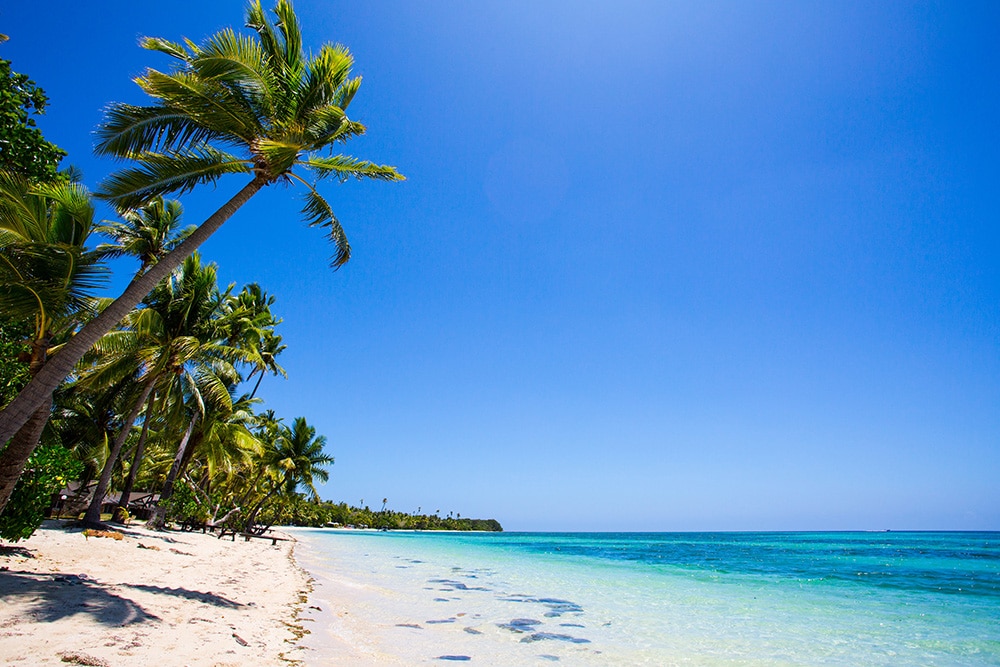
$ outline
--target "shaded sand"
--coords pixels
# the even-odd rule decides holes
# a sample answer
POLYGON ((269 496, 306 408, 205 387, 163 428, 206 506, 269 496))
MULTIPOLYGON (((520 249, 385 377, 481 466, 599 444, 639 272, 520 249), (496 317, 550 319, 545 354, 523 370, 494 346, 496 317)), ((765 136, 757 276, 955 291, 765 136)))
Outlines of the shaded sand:
POLYGON ((124 529, 122 541, 84 536, 79 529, 66 529, 50 521, 28 541, 0 545, 0 664, 35 665, 181 665, 222 667, 228 665, 286 665, 297 660, 300 652, 294 642, 302 634, 294 620, 309 588, 309 577, 293 561, 294 540, 271 545, 270 540, 220 540, 211 535, 174 532, 158 533, 139 528, 124 529))

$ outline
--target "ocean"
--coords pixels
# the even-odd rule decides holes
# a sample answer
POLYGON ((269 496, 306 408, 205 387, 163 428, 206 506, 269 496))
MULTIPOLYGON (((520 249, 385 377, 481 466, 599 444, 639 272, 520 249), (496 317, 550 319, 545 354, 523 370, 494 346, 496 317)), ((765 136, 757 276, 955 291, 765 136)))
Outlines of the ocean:
POLYGON ((296 528, 298 561, 316 578, 308 625, 306 665, 401 665, 461 663, 499 665, 1000 665, 1000 533, 926 532, 846 533, 453 533, 341 531, 296 528))

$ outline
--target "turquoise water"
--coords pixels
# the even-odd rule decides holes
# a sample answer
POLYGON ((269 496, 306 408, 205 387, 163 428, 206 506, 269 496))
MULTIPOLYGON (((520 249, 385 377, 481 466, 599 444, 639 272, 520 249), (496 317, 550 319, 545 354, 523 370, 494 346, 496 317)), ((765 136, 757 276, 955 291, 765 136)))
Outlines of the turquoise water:
POLYGON ((300 562, 318 577, 316 596, 326 611, 313 620, 313 664, 325 664, 336 641, 362 647, 357 655, 341 664, 430 664, 455 661, 481 664, 662 665, 1000 665, 1000 533, 792 533, 558 534, 381 533, 301 530, 300 562))

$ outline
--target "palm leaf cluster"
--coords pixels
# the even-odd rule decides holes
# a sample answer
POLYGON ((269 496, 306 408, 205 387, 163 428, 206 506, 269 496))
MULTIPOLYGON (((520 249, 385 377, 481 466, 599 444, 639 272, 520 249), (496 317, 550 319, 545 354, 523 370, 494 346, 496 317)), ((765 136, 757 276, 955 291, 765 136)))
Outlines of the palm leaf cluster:
POLYGON ((364 125, 349 118, 346 112, 360 85, 360 77, 351 77, 353 58, 344 46, 324 45, 314 57, 304 55, 298 23, 289 1, 279 0, 274 10, 277 21, 270 22, 258 1, 249 5, 246 24, 255 34, 244 36, 230 29, 220 31, 201 44, 145 38, 142 47, 171 56, 176 66, 166 73, 152 68, 134 80, 155 103, 147 106, 113 104, 98 132, 98 153, 132 161, 135 165, 120 171, 103 184, 102 195, 120 207, 131 208, 168 193, 183 193, 232 173, 251 174, 264 184, 297 181, 305 186, 303 214, 309 224, 326 228, 335 249, 333 264, 338 267, 350 258, 350 244, 328 201, 316 189, 316 182, 332 177, 342 181, 351 178, 401 180, 395 168, 333 152, 334 147, 366 132, 364 125))
POLYGON ((7 172, 0 172, 0 308, 10 320, 31 319, 35 322, 36 339, 51 336, 55 329, 64 329, 71 325, 75 317, 92 312, 95 302, 91 295, 104 284, 107 274, 100 251, 88 249, 85 245, 94 226, 94 209, 88 192, 82 185, 61 183, 33 185, 23 178, 7 172))

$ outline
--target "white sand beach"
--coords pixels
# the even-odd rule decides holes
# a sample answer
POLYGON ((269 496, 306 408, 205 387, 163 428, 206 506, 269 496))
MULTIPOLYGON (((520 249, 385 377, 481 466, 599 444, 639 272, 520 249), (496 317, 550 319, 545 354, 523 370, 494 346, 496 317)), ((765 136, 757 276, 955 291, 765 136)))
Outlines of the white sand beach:
POLYGON ((300 634, 296 619, 309 587, 309 577, 293 562, 294 539, 272 545, 270 540, 232 541, 198 533, 156 532, 134 527, 123 530, 123 540, 84 536, 79 529, 69 529, 55 522, 47 522, 32 538, 13 545, 3 543, 0 554, 0 665, 143 665, 182 666, 275 665, 296 663, 300 650, 294 642, 300 634))

